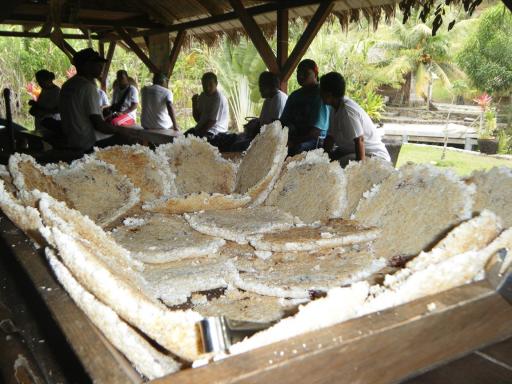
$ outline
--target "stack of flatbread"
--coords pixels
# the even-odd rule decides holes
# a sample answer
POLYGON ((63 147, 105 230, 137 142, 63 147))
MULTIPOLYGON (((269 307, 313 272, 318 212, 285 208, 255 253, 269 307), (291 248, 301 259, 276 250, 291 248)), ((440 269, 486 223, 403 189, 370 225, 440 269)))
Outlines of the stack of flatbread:
POLYGON ((507 168, 475 173, 466 180, 431 166, 408 165, 398 170, 377 158, 353 163, 343 170, 320 149, 286 159, 287 130, 277 122, 262 128, 238 165, 224 158, 205 139, 182 137, 153 151, 140 145, 104 148, 70 164, 39 165, 28 155, 12 155, 7 168, 0 168, 0 206, 3 212, 39 246, 46 247, 46 257, 56 277, 77 304, 113 345, 120 350, 142 375, 151 379, 171 373, 202 356, 196 324, 204 316, 225 316, 235 320, 276 323, 273 327, 231 347, 231 353, 238 353, 444 290, 475 280, 498 249, 511 246, 511 230, 501 231, 512 223, 509 208, 512 174, 507 168), (381 270, 391 271, 379 285, 374 283, 381 270))

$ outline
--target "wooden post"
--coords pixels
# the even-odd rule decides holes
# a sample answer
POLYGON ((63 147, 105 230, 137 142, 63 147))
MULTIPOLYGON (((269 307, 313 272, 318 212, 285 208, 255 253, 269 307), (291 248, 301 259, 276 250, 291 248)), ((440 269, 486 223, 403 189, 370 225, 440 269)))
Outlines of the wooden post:
POLYGON ((5 88, 3 91, 3 95, 5 104, 6 130, 8 134, 9 142, 9 148, 13 154, 16 150, 16 143, 12 121, 11 100, 10 96, 11 92, 9 88, 5 88))
POLYGON ((99 54, 103 57, 105 57, 105 46, 104 42, 100 41, 98 41, 98 50, 99 54))
POLYGON ((288 79, 282 79, 282 71, 285 65, 288 58, 289 40, 289 13, 288 9, 282 8, 277 9, 277 63, 279 67, 279 73, 281 80, 281 89, 283 92, 287 92, 288 83, 288 79))
POLYGON ((334 6, 334 1, 331 0, 327 1, 323 1, 320 5, 294 48, 285 64, 281 73, 281 77, 282 81, 287 81, 297 66, 329 14, 332 10, 334 6))
POLYGON ((186 30, 182 30, 180 31, 179 31, 174 41, 172 49, 169 58, 169 69, 167 73, 168 77, 170 77, 171 76, 175 66, 178 57, 184 42, 187 34, 186 30))
POLYGON ((148 68, 152 73, 156 73, 160 71, 159 69, 149 58, 135 42, 130 36, 124 28, 118 27, 116 30, 120 37, 148 68))
POLYGON ((170 45, 169 33, 162 33, 164 34, 153 35, 148 37, 148 42, 149 58, 152 63, 158 68, 158 72, 162 73, 167 74, 169 70, 169 57, 171 48, 170 45))
POLYGON ((106 92, 107 84, 107 80, 108 74, 114 54, 116 45, 116 41, 112 41, 109 45, 106 58, 107 62, 106 62, 100 79, 101 89, 106 92))
POLYGON ((275 73, 279 73, 279 69, 276 58, 271 48, 253 17, 249 14, 240 0, 230 0, 230 3, 235 12, 238 16, 241 23, 260 55, 269 70, 275 73))

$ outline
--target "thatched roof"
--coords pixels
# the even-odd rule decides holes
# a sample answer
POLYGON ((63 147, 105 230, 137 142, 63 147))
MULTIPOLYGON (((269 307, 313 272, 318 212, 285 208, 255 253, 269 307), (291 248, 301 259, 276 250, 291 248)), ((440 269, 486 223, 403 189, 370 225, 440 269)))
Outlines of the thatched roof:
MULTIPOLYGON (((132 36, 138 36, 137 42, 142 43, 142 37, 161 31, 170 32, 171 39, 182 29, 186 29, 189 35, 208 42, 216 39, 221 33, 236 38, 244 31, 242 25, 228 0, 91 0, 87 1, 73 0, 7 0, 8 5, 0 8, 0 23, 22 25, 26 31, 31 30, 36 31, 42 26, 56 23, 62 27, 77 27, 91 31, 93 38, 116 39, 115 26, 126 28, 132 36)), ((289 19, 303 18, 307 19, 313 16, 321 1, 304 0, 292 1, 272 1, 242 0, 243 4, 263 31, 273 33, 275 29, 277 15, 276 10, 279 6, 289 8, 289 19)), ((382 15, 393 16, 396 0, 336 0, 331 13, 340 20, 342 26, 346 27, 352 21, 365 17, 376 26, 382 15)))

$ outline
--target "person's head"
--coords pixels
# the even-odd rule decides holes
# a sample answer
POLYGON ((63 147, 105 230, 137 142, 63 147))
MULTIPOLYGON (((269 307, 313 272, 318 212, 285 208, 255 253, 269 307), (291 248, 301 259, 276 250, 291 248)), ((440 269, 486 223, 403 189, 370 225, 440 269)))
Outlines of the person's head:
POLYGON ((212 94, 216 92, 218 83, 217 76, 212 72, 208 72, 202 75, 201 81, 203 90, 206 94, 212 94))
POLYGON ((36 72, 35 75, 36 80, 40 87, 43 89, 51 87, 53 85, 53 81, 55 77, 54 73, 44 69, 43 69, 36 72))
POLYGON ((126 70, 118 70, 116 74, 117 85, 121 88, 125 88, 129 86, 130 84, 128 74, 126 70))
POLYGON ((168 79, 166 75, 162 73, 155 73, 153 76, 153 84, 158 85, 165 87, 167 85, 168 79))
POLYGON ((262 98, 270 98, 275 95, 279 88, 279 77, 275 74, 269 71, 265 71, 260 74, 259 79, 259 90, 262 98))
POLYGON ((75 53, 73 57, 73 63, 76 68, 78 74, 82 76, 93 78, 98 78, 101 76, 106 60, 98 53, 91 48, 86 48, 75 53))
POLYGON ((342 100, 345 95, 345 90, 346 86, 345 81, 343 77, 340 73, 335 72, 331 72, 322 76, 320 80, 320 89, 322 100, 324 104, 333 106, 338 104, 340 100, 342 100))
POLYGON ((307 86, 314 85, 318 83, 318 66, 313 60, 309 59, 305 59, 298 64, 297 71, 297 80, 300 86, 307 86))

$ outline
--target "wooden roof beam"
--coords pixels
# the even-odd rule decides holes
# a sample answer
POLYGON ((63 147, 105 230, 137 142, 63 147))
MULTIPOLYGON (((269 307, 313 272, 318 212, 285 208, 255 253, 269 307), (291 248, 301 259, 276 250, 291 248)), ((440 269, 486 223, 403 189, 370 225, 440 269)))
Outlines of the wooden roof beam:
POLYGON ((168 76, 169 78, 172 74, 176 63, 180 52, 186 37, 187 33, 185 30, 181 30, 183 31, 179 31, 173 43, 172 49, 169 58, 169 65, 168 76))
POLYGON ((12 15, 16 9, 23 1, 21 0, 7 0, 2 2, 2 6, 0 8, 0 22, 10 17, 11 13, 12 15))
MULTIPOLYGON (((9 31, 0 31, 0 36, 5 37, 14 37, 37 38, 48 38, 50 34, 42 34, 39 32, 31 32, 9 31)), ((89 38, 82 34, 63 34, 63 39, 74 40, 85 40, 89 38)), ((91 39, 95 40, 99 40, 100 38, 97 34, 91 35, 91 39)))
POLYGON ((73 60, 73 56, 74 56, 76 52, 74 49, 70 44, 66 42, 63 36, 64 36, 62 32, 59 28, 55 28, 49 37, 52 42, 67 56, 71 63, 73 60))
POLYGON ((156 73, 160 71, 159 69, 140 48, 133 40, 125 29, 117 26, 116 30, 119 35, 122 39, 129 47, 147 67, 151 72, 156 73))
POLYGON ((287 81, 295 69, 306 52, 317 33, 334 7, 334 0, 323 0, 320 4, 317 10, 308 24, 304 32, 291 53, 284 66, 281 72, 281 81, 287 81))
POLYGON ((219 5, 217 1, 205 0, 193 0, 193 2, 197 4, 202 8, 212 15, 220 15, 224 13, 224 9, 219 5))
POLYGON ((279 73, 279 69, 276 58, 270 46, 259 27, 252 16, 247 11, 240 0, 230 0, 231 5, 238 16, 243 27, 256 48, 268 69, 272 72, 279 73))
MULTIPOLYGON (((176 32, 182 30, 187 30, 216 24, 228 21, 239 19, 239 17, 237 13, 233 11, 213 16, 175 24, 165 28, 158 28, 141 31, 132 34, 134 37, 157 34, 168 32, 176 32)), ((319 0, 294 0, 296 1, 283 0, 278 3, 274 2, 246 8, 247 13, 252 16, 268 13, 276 12, 280 8, 286 9, 318 4, 319 0)))

